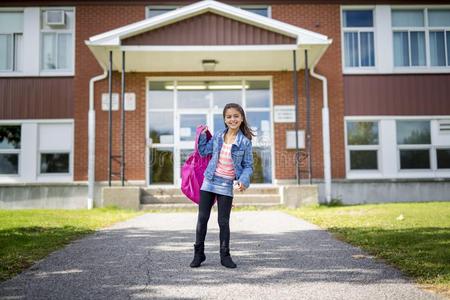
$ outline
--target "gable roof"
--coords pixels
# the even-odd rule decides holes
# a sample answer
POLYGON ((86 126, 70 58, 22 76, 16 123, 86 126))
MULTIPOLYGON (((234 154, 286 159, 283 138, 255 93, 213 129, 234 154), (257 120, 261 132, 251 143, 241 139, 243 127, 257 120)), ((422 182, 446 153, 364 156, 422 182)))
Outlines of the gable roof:
POLYGON ((204 0, 163 14, 128 25, 91 37, 85 44, 92 46, 120 46, 122 40, 137 35, 202 14, 209 12, 244 23, 270 31, 294 38, 297 45, 327 45, 331 43, 327 36, 298 27, 266 17, 262 16, 225 4, 212 0, 204 0))

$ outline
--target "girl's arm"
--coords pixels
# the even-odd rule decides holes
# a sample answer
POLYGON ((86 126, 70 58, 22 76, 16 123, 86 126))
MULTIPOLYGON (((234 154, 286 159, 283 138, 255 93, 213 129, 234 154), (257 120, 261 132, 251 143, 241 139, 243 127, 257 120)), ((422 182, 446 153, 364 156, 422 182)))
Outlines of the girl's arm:
POLYGON ((200 134, 198 144, 198 151, 201 156, 206 156, 212 154, 213 150, 213 141, 215 137, 216 136, 211 137, 211 138, 208 142, 207 140, 205 130, 200 134))
POLYGON ((249 187, 250 183, 250 177, 252 176, 253 172, 253 159, 252 144, 250 141, 249 143, 245 150, 243 160, 242 158, 242 163, 243 171, 238 181, 242 183, 246 189, 249 187))

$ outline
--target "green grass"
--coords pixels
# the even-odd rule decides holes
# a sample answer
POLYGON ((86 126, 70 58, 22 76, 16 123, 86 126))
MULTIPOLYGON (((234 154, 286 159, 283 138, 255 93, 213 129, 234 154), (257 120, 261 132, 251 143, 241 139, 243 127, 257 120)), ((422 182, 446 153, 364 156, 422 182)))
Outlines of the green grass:
POLYGON ((93 232, 98 229, 140 214, 136 212, 111 208, 103 208, 105 209, 82 210, 0 210, 0 282, 9 279, 24 269, 29 267, 36 261, 45 257, 50 253, 76 239, 93 232))
POLYGON ((450 202, 429 202, 427 203, 400 203, 333 207, 321 206, 296 209, 284 209, 289 213, 307 220, 331 231, 339 238, 352 244, 360 247, 370 253, 396 266, 405 274, 413 278, 425 287, 450 295, 450 202))

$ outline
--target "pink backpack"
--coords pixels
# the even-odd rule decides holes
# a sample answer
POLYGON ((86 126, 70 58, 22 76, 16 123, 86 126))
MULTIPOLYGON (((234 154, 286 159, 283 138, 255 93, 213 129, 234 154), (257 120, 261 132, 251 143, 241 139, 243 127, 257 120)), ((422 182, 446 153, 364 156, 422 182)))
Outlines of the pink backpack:
MULTIPOLYGON (((184 164, 181 171, 181 191, 191 200, 198 205, 200 201, 200 189, 204 179, 204 173, 206 169, 211 158, 211 154, 204 157, 201 156, 198 151, 198 144, 199 136, 206 126, 204 125, 199 125, 196 130, 195 147, 194 152, 190 154, 188 158, 184 164)), ((206 135, 208 142, 212 136, 208 129, 206 135)))

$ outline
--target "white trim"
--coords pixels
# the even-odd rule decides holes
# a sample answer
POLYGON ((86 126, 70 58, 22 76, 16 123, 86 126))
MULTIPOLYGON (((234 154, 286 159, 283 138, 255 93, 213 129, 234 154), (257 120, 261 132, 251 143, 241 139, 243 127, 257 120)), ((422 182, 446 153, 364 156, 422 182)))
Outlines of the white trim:
POLYGON ((12 123, 13 125, 17 124, 36 123, 69 123, 73 124, 74 123, 74 119, 12 119, 10 120, 0 120, 0 125, 4 124, 8 124, 12 123))
POLYGON ((296 50, 298 49, 297 45, 291 44, 293 45, 243 45, 233 46, 235 45, 228 46, 224 45, 218 46, 121 46, 118 48, 120 51, 135 52, 200 52, 204 52, 215 51, 222 52, 245 51, 277 51, 296 50))

